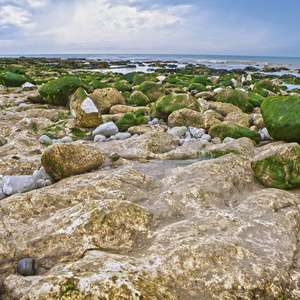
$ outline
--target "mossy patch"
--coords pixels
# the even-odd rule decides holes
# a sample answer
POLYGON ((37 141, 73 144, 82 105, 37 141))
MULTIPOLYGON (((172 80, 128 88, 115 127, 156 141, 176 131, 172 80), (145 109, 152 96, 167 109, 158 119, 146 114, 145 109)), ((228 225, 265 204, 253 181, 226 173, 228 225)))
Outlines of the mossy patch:
POLYGON ((217 98, 217 102, 230 103, 238 107, 244 112, 246 113, 250 111, 251 107, 250 105, 249 107, 249 98, 247 94, 247 93, 240 91, 231 89, 227 89, 221 93, 217 98))
POLYGON ((141 108, 133 113, 127 113, 125 114, 115 123, 117 127, 118 127, 120 131, 124 131, 128 129, 130 127, 142 124, 147 122, 148 119, 144 116, 144 112, 141 108))
POLYGON ((266 99, 263 96, 258 93, 254 92, 249 92, 248 95, 250 103, 255 107, 260 107, 261 103, 266 99))
POLYGON ((29 77, 25 75, 17 74, 9 72, 3 72, 1 73, 0 74, 0 84, 1 84, 8 87, 19 87, 26 82, 29 82, 33 84, 35 83, 34 80, 29 77))
POLYGON ((265 89, 270 91, 274 93, 276 93, 280 92, 280 90, 278 86, 273 83, 270 79, 266 78, 264 79, 259 81, 255 84, 254 89, 256 90, 260 90, 265 89))
POLYGON ((142 92, 149 98, 150 102, 154 102, 155 101, 160 97, 166 94, 166 91, 163 85, 160 85, 152 81, 145 81, 139 86, 138 86, 136 90, 142 92))

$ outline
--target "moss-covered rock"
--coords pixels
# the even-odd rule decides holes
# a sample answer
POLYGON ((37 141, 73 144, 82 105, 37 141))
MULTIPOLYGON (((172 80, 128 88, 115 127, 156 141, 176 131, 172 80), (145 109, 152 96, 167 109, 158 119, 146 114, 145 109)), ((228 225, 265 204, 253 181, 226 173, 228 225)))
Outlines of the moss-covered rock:
POLYGON ((118 90, 114 88, 104 88, 102 89, 96 89, 93 93, 89 95, 92 100, 93 100, 96 106, 101 114, 106 114, 108 113, 110 108, 114 105, 120 104, 125 105, 125 100, 118 90))
POLYGON ((300 146, 296 143, 286 144, 273 146, 266 150, 261 153, 254 158, 251 163, 252 170, 254 171, 254 177, 260 181, 264 186, 283 189, 287 189, 300 188, 300 146))
POLYGON ((207 78, 204 76, 196 76, 192 78, 191 81, 193 83, 199 83, 205 86, 206 86, 207 82, 207 78))
POLYGON ((265 90, 263 89, 270 91, 274 93, 276 93, 280 92, 280 91, 279 87, 270 80, 271 79, 266 78, 264 79, 259 81, 255 84, 254 89, 255 90, 265 90))
POLYGON ((261 110, 265 125, 271 137, 272 137, 276 140, 282 140, 288 142, 296 142, 300 143, 300 96, 272 96, 274 97, 269 97, 264 100, 261 105, 261 110))
POLYGON ((143 93, 140 91, 134 91, 130 96, 127 103, 129 105, 141 106, 145 106, 150 103, 150 101, 148 97, 143 93))
POLYGON ((138 87, 137 87, 136 91, 140 91, 142 92, 149 98, 150 102, 154 102, 160 97, 166 94, 168 94, 168 92, 163 85, 155 83, 156 82, 150 81, 145 81, 138 87))
POLYGON ((55 105, 59 105, 63 106, 67 105, 70 96, 80 87, 81 87, 88 92, 92 92, 94 90, 89 83, 83 80, 73 76, 64 76, 57 79, 50 81, 42 86, 39 90, 39 92, 42 97, 47 103, 55 105))
POLYGON ((1 73, 0 74, 0 84, 1 84, 8 87, 19 87, 26 82, 35 83, 34 80, 29 77, 25 75, 17 74, 10 72, 3 72, 1 73))
POLYGON ((133 85, 139 85, 143 83, 145 80, 146 82, 146 80, 143 74, 136 74, 133 78, 133 85))
POLYGON ((241 113, 231 112, 226 116, 225 121, 226 121, 242 126, 249 128, 253 123, 253 119, 251 115, 245 113, 241 113))
POLYGON ((115 123, 118 128, 120 131, 124 131, 128 129, 130 127, 142 124, 147 122, 148 119, 145 116, 145 114, 143 110, 141 109, 139 109, 132 113, 127 113, 125 114, 115 123))
POLYGON ((70 103, 70 107, 72 115, 75 120, 76 124, 80 127, 87 128, 96 127, 103 123, 101 114, 99 112, 97 108, 86 92, 83 88, 78 88, 72 97, 70 103))
POLYGON ((200 83, 193 83, 189 85, 189 91, 196 91, 196 93, 201 92, 207 91, 206 90, 206 86, 200 83))
POLYGON ((217 112, 224 117, 226 117, 229 113, 234 112, 238 113, 242 113, 242 110, 238 107, 230 103, 215 102, 211 102, 208 107, 208 108, 213 110, 217 112))
POLYGON ((122 78, 123 79, 127 81, 131 84, 133 83, 133 79, 137 74, 141 74, 137 72, 130 72, 128 73, 123 75, 122 78))
POLYGON ((175 111, 184 108, 188 108, 196 111, 200 111, 200 105, 198 101, 193 97, 190 94, 184 93, 180 94, 171 94, 160 97, 156 102, 154 108, 153 106, 152 111, 155 110, 167 117, 169 115, 175 111))
POLYGON ((108 84, 106 83, 95 79, 95 80, 92 81, 91 84, 94 90, 99 88, 102 89, 100 88, 104 88, 108 87, 108 84))
POLYGON ((227 137, 231 137, 237 139, 243 137, 247 137, 253 140, 257 143, 259 143, 261 139, 261 138, 260 134, 245 127, 241 126, 228 122, 221 122, 223 123, 216 124, 210 127, 208 134, 209 133, 214 139, 214 137, 218 137, 223 140, 223 139, 227 137))
POLYGON ((19 67, 14 65, 11 65, 9 66, 5 69, 8 73, 9 72, 16 74, 20 74, 24 75, 25 73, 26 72, 19 67))
POLYGON ((217 97, 217 101, 220 102, 226 103, 230 103, 240 108, 245 113, 250 111, 249 100, 247 93, 237 90, 230 89, 226 89, 217 97))
POLYGON ((129 91, 129 93, 132 89, 131 85, 129 84, 127 80, 120 80, 115 83, 113 87, 118 90, 118 91, 123 92, 129 91))
POLYGON ((260 107, 261 103, 265 100, 265 97, 264 97, 260 94, 256 92, 249 92, 248 95, 250 103, 255 107, 260 107))

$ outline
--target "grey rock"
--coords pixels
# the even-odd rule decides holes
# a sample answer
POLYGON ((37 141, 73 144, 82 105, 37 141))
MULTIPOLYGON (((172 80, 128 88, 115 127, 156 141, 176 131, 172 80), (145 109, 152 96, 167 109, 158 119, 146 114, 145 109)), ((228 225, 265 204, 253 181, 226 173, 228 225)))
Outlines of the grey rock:
POLYGON ((62 140, 63 143, 68 143, 73 142, 73 139, 71 137, 67 136, 65 137, 63 137, 62 140))
POLYGON ((40 179, 36 181, 36 187, 39 188, 45 187, 47 185, 45 180, 44 179, 40 179))
POLYGON ((115 153, 111 153, 109 157, 112 161, 116 161, 120 158, 119 154, 114 152, 115 153))
POLYGON ((19 105, 26 102, 23 101, 25 100, 17 100, 16 102, 15 100, 15 105, 19 105))
POLYGON ((48 186, 52 184, 52 181, 49 179, 47 179, 45 180, 46 186, 48 186))
POLYGON ((18 176, 4 176, 2 181, 4 194, 5 193, 9 196, 18 193, 22 193, 27 192, 36 188, 36 181, 35 181, 33 176, 29 175, 22 175, 18 176))
POLYGON ((210 142, 211 140, 211 136, 208 134, 203 134, 201 138, 202 141, 206 141, 210 142))
POLYGON ((131 134, 126 132, 120 132, 115 135, 115 136, 117 140, 122 140, 127 139, 131 137, 131 134))
POLYGON ((148 125, 155 125, 159 124, 159 120, 156 118, 152 119, 154 120, 148 122, 148 125))
POLYGON ((35 181, 39 181, 37 180, 42 179, 46 181, 46 180, 50 180, 51 183, 54 183, 55 182, 54 178, 47 173, 44 168, 45 167, 42 167, 38 170, 34 171, 33 176, 35 181))
POLYGON ((52 142, 51 138, 46 135, 43 135, 37 140, 41 143, 52 143, 52 142))
POLYGON ((17 265, 17 273, 24 276, 28 276, 37 275, 37 274, 39 267, 35 260, 31 258, 25 258, 21 260, 20 260, 17 265))
POLYGON ((201 129, 193 127, 189 126, 191 127, 188 127, 188 129, 191 135, 196 138, 200 138, 205 134, 205 130, 201 128, 201 129))
POLYGON ((100 142, 104 142, 106 139, 107 138, 103 135, 97 135, 94 137, 94 141, 95 143, 100 142))
POLYGON ((62 139, 55 139, 57 140, 52 140, 52 142, 53 144, 58 143, 62 143, 62 139))
POLYGON ((270 136, 266 127, 264 127, 264 128, 260 130, 260 133, 264 135, 264 139, 269 140, 271 139, 271 136, 270 136))
POLYGON ((21 103, 17 106, 22 107, 26 107, 28 105, 25 103, 21 103))
POLYGON ((108 122, 100 125, 93 131, 92 135, 94 136, 99 135, 103 135, 107 137, 117 134, 119 131, 117 126, 112 122, 108 122))
POLYGON ((236 141, 236 139, 230 137, 226 137, 223 141, 223 143, 228 143, 236 141))
POLYGON ((111 136, 106 140, 107 142, 115 140, 117 140, 116 136, 114 135, 112 136, 111 136))
POLYGON ((7 197, 7 195, 3 192, 2 185, 2 180, 0 180, 0 200, 1 200, 7 197))
POLYGON ((186 126, 182 126, 180 127, 174 127, 168 130, 167 133, 172 134, 172 135, 180 137, 184 136, 187 131, 188 130, 186 126))

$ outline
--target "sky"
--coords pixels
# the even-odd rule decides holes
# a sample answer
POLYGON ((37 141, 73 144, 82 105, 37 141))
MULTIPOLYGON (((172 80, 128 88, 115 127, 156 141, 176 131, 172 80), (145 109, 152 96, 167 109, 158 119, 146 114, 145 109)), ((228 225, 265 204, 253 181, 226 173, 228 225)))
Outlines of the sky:
POLYGON ((300 0, 187 0, 183 1, 175 0, 8 0, 0 0, 0 55, 27 54, 156 54, 240 55, 300 57, 300 0))

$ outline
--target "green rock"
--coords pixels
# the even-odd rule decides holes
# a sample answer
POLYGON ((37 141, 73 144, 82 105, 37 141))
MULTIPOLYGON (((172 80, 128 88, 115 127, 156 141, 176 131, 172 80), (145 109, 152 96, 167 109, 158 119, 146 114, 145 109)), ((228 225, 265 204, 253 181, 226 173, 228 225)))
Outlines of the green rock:
POLYGON ((152 81, 145 81, 138 87, 137 87, 136 91, 140 91, 142 92, 149 98, 150 102, 154 102, 160 97, 168 93, 164 86, 156 83, 152 81))
POLYGON ((133 106, 145 106, 150 103, 150 101, 148 97, 143 93, 139 91, 134 91, 130 96, 128 100, 127 104, 133 106))
POLYGON ((4 72, 0 74, 0 84, 1 84, 8 87, 19 87, 26 82, 35 83, 34 80, 25 75, 10 73, 12 72, 4 72))
POLYGON ((261 90, 265 89, 270 91, 274 93, 276 93, 280 92, 280 90, 278 86, 273 83, 270 79, 266 78, 266 79, 261 80, 256 83, 254 87, 254 90, 261 90))
POLYGON ((193 97, 190 94, 184 93, 180 94, 171 94, 160 97, 156 102, 154 107, 152 107, 152 111, 155 110, 167 116, 171 114, 173 112, 180 109, 184 108, 188 108, 196 111, 200 111, 200 106, 198 101, 193 97))
POLYGON ((122 77, 122 79, 123 79, 127 81, 131 84, 133 83, 133 79, 137 74, 141 74, 137 72, 131 72, 126 74, 125 73, 122 77))
POLYGON ((115 124, 119 129, 120 131, 124 131, 128 129, 130 127, 142 124, 143 123, 147 122, 148 119, 144 116, 144 112, 141 108, 133 113, 127 113, 122 116, 115 124))
POLYGON ((296 142, 300 143, 300 96, 272 96, 274 97, 269 97, 264 100, 261 105, 261 110, 265 125, 269 132, 270 136, 276 140, 282 140, 288 142, 296 142))
POLYGON ((98 80, 94 80, 91 82, 93 89, 104 88, 108 87, 108 84, 104 82, 98 80))
POLYGON ((246 127, 235 124, 228 122, 223 122, 211 126, 208 133, 213 137, 213 138, 218 137, 222 140, 227 137, 229 137, 237 139, 243 137, 247 137, 253 140, 257 143, 259 143, 261 139, 261 138, 260 134, 247 128, 246 127))
POLYGON ((206 86, 207 82, 207 78, 204 76, 196 76, 190 80, 192 81, 190 82, 195 83, 199 83, 206 86))
POLYGON ((143 74, 136 74, 133 78, 133 85, 139 85, 143 83, 145 80, 146 82, 146 80, 143 74))
POLYGON ((24 75, 25 73, 26 72, 19 67, 14 65, 11 65, 9 66, 5 69, 8 73, 9 72, 16 74, 22 74, 24 75))
POLYGON ((70 76, 66 76, 53 80, 52 80, 42 86, 39 90, 39 92, 42 97, 47 103, 55 105, 59 105, 63 106, 67 105, 70 96, 80 87, 81 87, 88 92, 91 93, 93 90, 92 86, 87 82, 83 80, 76 77, 70 76))
POLYGON ((131 85, 127 82, 129 81, 123 80, 119 80, 121 81, 117 81, 114 85, 113 87, 117 89, 117 90, 122 92, 131 91, 132 89, 131 85))
POLYGON ((261 103, 265 100, 265 97, 264 97, 258 93, 254 92, 249 92, 248 95, 250 103, 255 107, 260 107, 261 103))
POLYGON ((244 92, 237 90, 230 89, 226 89, 225 91, 220 94, 217 98, 217 102, 230 103, 238 107, 244 112, 248 112, 251 110, 251 106, 250 106, 248 94, 244 92))
POLYGON ((268 149, 258 155, 252 160, 251 165, 252 169, 254 173, 254 177, 260 181, 264 186, 269 187, 283 189, 287 189, 300 188, 300 146, 296 143, 292 143, 290 144, 286 144, 274 146, 270 149, 268 149))
POLYGON ((196 90, 194 91, 201 92, 206 91, 206 86, 200 83, 192 83, 189 87, 189 91, 196 90))

